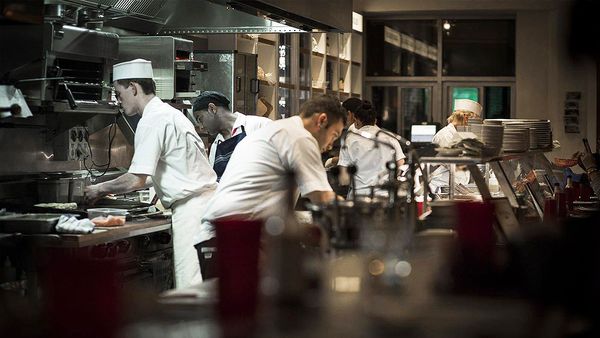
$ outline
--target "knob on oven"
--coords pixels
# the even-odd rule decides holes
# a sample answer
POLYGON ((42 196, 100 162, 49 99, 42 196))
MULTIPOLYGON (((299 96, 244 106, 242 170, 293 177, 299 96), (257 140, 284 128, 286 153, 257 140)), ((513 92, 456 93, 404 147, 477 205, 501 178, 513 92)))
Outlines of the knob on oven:
POLYGON ((148 248, 152 241, 150 237, 146 235, 142 236, 141 235, 140 242, 140 246, 143 248, 148 248))

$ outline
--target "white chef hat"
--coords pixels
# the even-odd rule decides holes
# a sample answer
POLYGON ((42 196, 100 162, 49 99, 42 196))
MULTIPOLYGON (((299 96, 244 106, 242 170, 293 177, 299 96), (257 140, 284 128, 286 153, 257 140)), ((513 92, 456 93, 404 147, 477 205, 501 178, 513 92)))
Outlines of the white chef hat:
POLYGON ((454 111, 458 111, 459 110, 472 112, 479 116, 481 115, 482 107, 478 102, 468 99, 456 99, 455 102, 454 107, 454 111))
POLYGON ((113 67, 113 81, 125 79, 153 79, 153 71, 151 61, 146 60, 142 59, 133 60, 116 64, 113 67))

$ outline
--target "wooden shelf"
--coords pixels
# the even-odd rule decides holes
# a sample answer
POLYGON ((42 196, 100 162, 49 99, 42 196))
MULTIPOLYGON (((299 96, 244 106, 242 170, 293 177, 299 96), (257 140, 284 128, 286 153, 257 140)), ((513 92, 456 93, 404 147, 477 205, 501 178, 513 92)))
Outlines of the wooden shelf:
POLYGON ((361 63, 356 61, 353 61, 351 62, 353 66, 357 66, 360 67, 361 65, 361 63))
POLYGON ((325 88, 313 87, 312 88, 313 91, 318 91, 322 93, 325 93, 325 88))
POLYGON ((299 86, 299 90, 302 90, 307 91, 311 89, 311 87, 307 86, 299 86))
POLYGON ((340 63, 347 65, 350 65, 350 61, 345 59, 340 59, 340 63))
POLYGON ((295 86, 292 84, 290 84, 281 82, 278 85, 280 86, 278 87, 290 89, 295 89, 295 86))
POLYGON ((271 87, 275 87, 275 85, 269 83, 268 81, 264 80, 259 80, 260 85, 263 86, 271 87))
POLYGON ((312 55, 314 56, 321 57, 325 57, 325 54, 319 52, 313 51, 312 50, 312 55))
POLYGON ((327 55, 327 59, 333 61, 338 61, 339 59, 338 57, 331 55, 327 55))

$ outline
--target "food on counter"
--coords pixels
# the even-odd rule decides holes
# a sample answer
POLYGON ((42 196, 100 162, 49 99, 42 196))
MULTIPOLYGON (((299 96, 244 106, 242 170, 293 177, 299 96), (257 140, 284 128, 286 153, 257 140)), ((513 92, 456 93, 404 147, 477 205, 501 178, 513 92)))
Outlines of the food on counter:
POLYGON ((107 217, 101 216, 93 218, 91 220, 96 226, 101 227, 108 227, 121 226, 125 224, 125 216, 116 216, 110 215, 107 217))
POLYGON ((555 157, 553 162, 554 162, 555 165, 560 168, 565 168, 572 167, 578 164, 578 162, 577 158, 568 159, 564 159, 558 158, 555 157))
POLYGON ((34 206, 36 207, 49 208, 65 210, 76 210, 78 206, 77 203, 71 202, 73 203, 43 203, 35 204, 34 206))

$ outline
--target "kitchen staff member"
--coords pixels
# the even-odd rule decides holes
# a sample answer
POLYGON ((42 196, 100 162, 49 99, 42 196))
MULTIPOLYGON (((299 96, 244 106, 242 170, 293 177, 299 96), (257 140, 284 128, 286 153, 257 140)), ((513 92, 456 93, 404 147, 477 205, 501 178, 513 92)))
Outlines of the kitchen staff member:
MULTIPOLYGON (((405 156, 399 143, 395 138, 383 133, 377 134, 381 129, 375 125, 376 113, 370 102, 363 100, 361 106, 355 110, 354 116, 355 120, 354 124, 358 131, 367 133, 373 136, 377 135, 377 139, 393 146, 393 150, 389 147, 385 145, 377 145, 372 141, 355 134, 350 133, 346 136, 345 145, 341 150, 339 164, 342 167, 347 167, 353 164, 357 166, 357 171, 355 175, 355 184, 356 194, 361 195, 369 195, 371 192, 371 187, 378 185, 387 179, 389 171, 386 167, 386 163, 390 161, 395 161, 398 167, 402 166, 405 161, 405 156)), ((378 188, 374 193, 378 194, 384 191, 378 188)))
POLYGON ((319 154, 330 148, 334 140, 340 136, 346 121, 346 111, 335 97, 325 96, 314 97, 302 105, 299 115, 275 121, 243 139, 234 151, 229 164, 209 205, 197 234, 195 241, 202 267, 203 276, 207 276, 206 271, 214 271, 215 254, 204 256, 203 252, 213 252, 215 247, 215 230, 212 221, 227 216, 234 216, 250 219, 266 219, 279 213, 288 193, 287 189, 286 172, 294 171, 299 194, 315 203, 329 202, 334 199, 335 195, 330 186, 319 154))
POLYGON ((155 189, 164 206, 172 208, 172 220, 175 274, 175 287, 182 288, 201 281, 197 255, 194 249, 193 236, 201 221, 202 214, 217 185, 216 176, 208 162, 204 145, 191 123, 182 112, 161 101, 155 94, 156 90, 151 62, 142 58, 113 65, 113 77, 116 96, 125 114, 129 116, 137 114, 141 115, 135 134, 134 155, 128 172, 113 180, 87 187, 85 194, 90 201, 111 193, 124 193, 144 188, 147 179, 151 178, 155 189))
POLYGON ((345 139, 347 134, 348 130, 355 131, 357 130, 355 126, 355 113, 357 109, 361 106, 363 101, 360 98, 352 97, 345 100, 341 105, 346 109, 348 116, 347 121, 341 136, 339 139, 334 142, 332 150, 328 153, 334 155, 325 161, 325 168, 330 168, 338 165, 340 149, 341 149, 341 140, 345 139))
POLYGON ((207 133, 215 139, 211 146, 209 154, 209 161, 217 175, 217 180, 220 180, 232 154, 234 149, 241 140, 272 121, 268 118, 256 116, 248 116, 238 112, 233 113, 229 108, 230 100, 221 93, 214 91, 205 91, 198 96, 193 105, 193 109, 194 115, 203 126, 207 133))
MULTIPOLYGON (((436 143, 440 147, 449 148, 459 141, 458 134, 456 126, 468 126, 468 118, 479 117, 482 111, 482 107, 478 102, 468 99, 456 99, 453 113, 447 119, 448 125, 437 132, 432 139, 432 143, 436 143)), ((437 168, 430 176, 430 185, 434 192, 443 186, 448 186, 449 176, 449 169, 442 165, 437 168)), ((456 171, 455 182, 465 185, 470 181, 470 172, 461 169, 456 171)))

